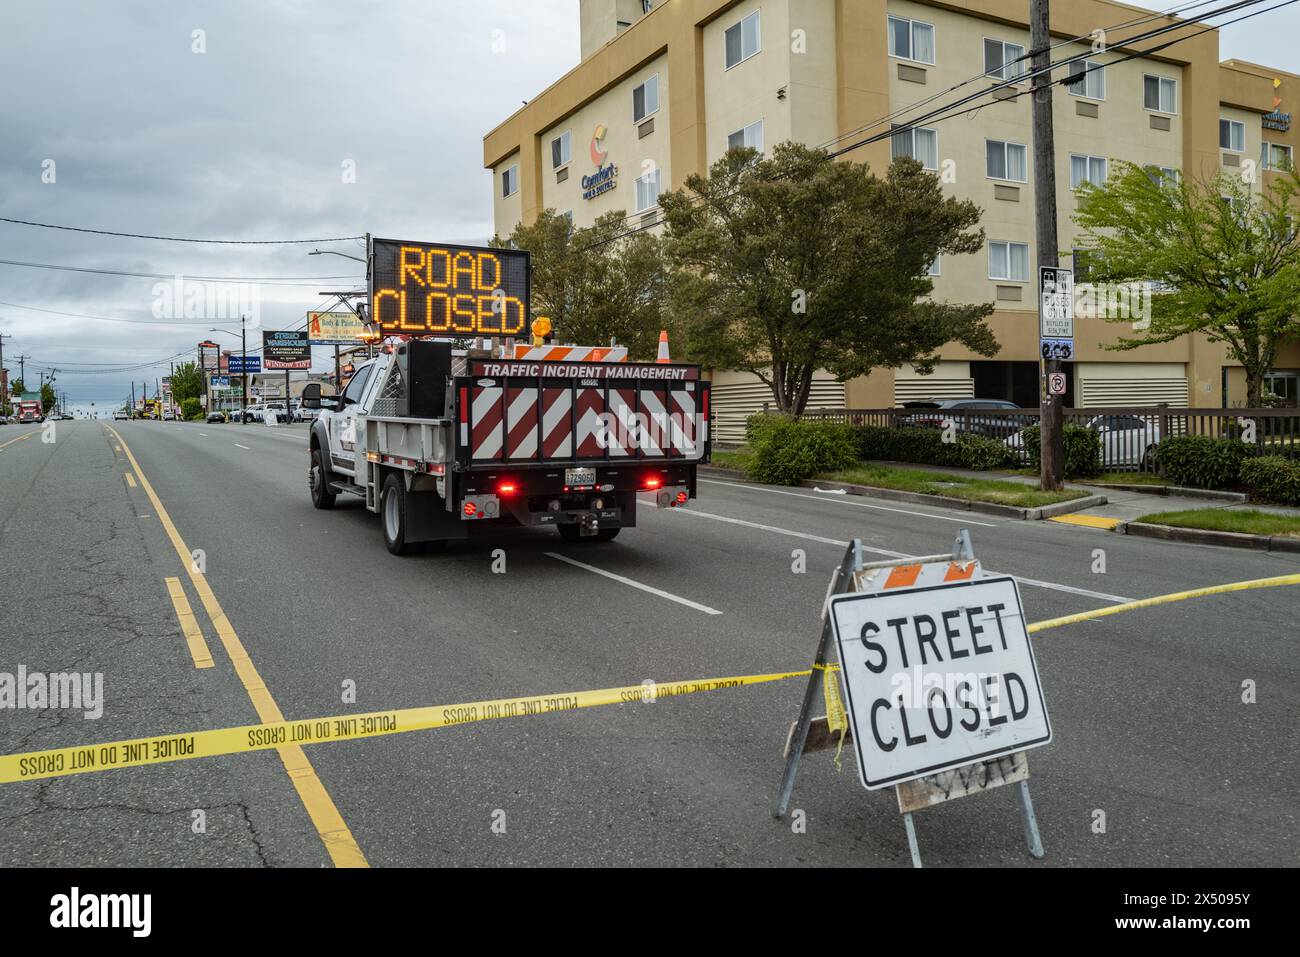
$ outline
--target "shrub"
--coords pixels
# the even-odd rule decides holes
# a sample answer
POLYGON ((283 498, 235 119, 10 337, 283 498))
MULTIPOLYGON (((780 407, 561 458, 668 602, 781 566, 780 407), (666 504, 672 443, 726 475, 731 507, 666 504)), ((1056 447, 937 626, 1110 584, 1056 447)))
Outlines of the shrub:
POLYGON ((754 455, 747 474, 758 481, 771 484, 794 485, 816 474, 852 468, 858 461, 858 442, 854 427, 836 423, 774 417, 778 421, 761 424, 757 437, 751 440, 754 455))
POLYGON ((764 441, 770 432, 782 424, 793 421, 792 417, 779 413, 760 412, 749 416, 746 420, 745 432, 746 436, 746 442, 751 448, 755 448, 764 441))
POLYGON ((1167 478, 1179 485, 1202 488, 1224 488, 1239 484, 1241 464, 1251 453, 1250 447, 1237 439, 1218 439, 1206 436, 1172 436, 1161 441, 1156 448, 1157 461, 1167 478))
POLYGON ((190 397, 182 400, 180 405, 182 417, 186 420, 193 421, 202 418, 203 414, 200 400, 196 397, 190 397))
POLYGON ((955 442, 945 443, 942 438, 943 431, 931 428, 862 426, 857 428, 861 457, 868 460, 880 460, 984 470, 1011 468, 1017 465, 1014 453, 1000 441, 973 433, 958 433, 955 442))
POLYGON ((1287 505, 1300 505, 1300 462, 1280 456, 1268 455, 1244 459, 1240 464, 1239 475, 1240 482, 1246 487, 1252 498, 1287 505))
MULTIPOLYGON (((1067 424, 1063 428, 1064 476, 1068 478, 1083 478, 1102 474, 1102 445, 1100 433, 1087 427, 1067 424)), ((1026 427, 1021 433, 1031 469, 1040 470, 1040 426, 1026 427)))

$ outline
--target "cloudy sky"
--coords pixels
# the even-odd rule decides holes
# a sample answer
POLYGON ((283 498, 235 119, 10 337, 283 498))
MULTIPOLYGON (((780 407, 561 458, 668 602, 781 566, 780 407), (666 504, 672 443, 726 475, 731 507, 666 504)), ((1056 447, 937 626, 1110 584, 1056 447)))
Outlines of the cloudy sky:
MULTIPOLYGON (((254 240, 314 239, 364 234, 428 240, 481 242, 492 232, 491 177, 482 168, 481 135, 578 62, 578 0, 346 0, 48 0, 15 2, 0 4, 0 217, 171 237, 254 240)), ((133 381, 153 380, 204 337, 237 347, 239 286, 232 285, 235 335, 207 331, 231 322, 166 313, 167 297, 156 278, 40 268, 13 262, 170 276, 255 278, 262 328, 294 328, 323 303, 318 291, 361 287, 362 265, 334 255, 308 256, 314 244, 233 246, 122 238, 0 223, 0 325, 7 368, 17 377, 17 356, 25 353, 28 383, 57 367, 57 384, 78 407, 122 401, 133 381)), ((1221 53, 1300 73, 1299 3, 1224 30, 1221 53)), ((341 241, 320 247, 360 256, 361 244, 341 241)))

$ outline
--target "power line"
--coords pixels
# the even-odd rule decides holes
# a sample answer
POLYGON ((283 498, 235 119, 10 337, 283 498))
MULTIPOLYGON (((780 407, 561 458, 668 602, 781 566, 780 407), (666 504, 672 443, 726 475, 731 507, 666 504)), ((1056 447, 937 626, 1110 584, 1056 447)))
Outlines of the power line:
POLYGON ((358 280, 365 277, 339 275, 329 276, 294 276, 272 277, 193 276, 180 273, 151 273, 44 263, 0 259, 0 265, 4 265, 137 278, 172 279, 179 277, 187 281, 230 283, 254 282, 261 283, 316 283, 326 280, 358 280))
POLYGON ((7 217, 0 217, 0 221, 18 225, 117 237, 200 244, 239 245, 277 245, 330 243, 364 239, 364 236, 274 240, 233 240, 175 237, 114 231, 28 221, 7 217))

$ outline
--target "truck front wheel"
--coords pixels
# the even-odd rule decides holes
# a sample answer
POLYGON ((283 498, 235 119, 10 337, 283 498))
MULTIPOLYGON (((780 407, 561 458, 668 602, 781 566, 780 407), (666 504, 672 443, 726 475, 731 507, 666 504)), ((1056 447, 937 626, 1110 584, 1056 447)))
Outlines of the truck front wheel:
POLYGON ((336 496, 329 491, 328 472, 326 468, 323 451, 318 445, 312 454, 312 461, 309 473, 309 484, 313 505, 319 509, 329 509, 334 507, 336 496))
POLYGON ((417 550, 417 546, 407 541, 410 526, 409 521, 407 494, 402 477, 397 472, 390 472, 386 478, 381 493, 381 504, 380 513, 386 547, 393 555, 408 555, 417 550))

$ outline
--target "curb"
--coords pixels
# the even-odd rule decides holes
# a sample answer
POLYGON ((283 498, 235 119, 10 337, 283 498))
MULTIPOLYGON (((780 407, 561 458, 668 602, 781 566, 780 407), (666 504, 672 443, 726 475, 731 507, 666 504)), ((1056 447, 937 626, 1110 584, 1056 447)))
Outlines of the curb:
POLYGON ((967 500, 942 495, 912 492, 824 480, 807 480, 801 483, 801 487, 840 490, 853 495, 868 496, 885 500, 914 504, 924 504, 965 511, 1024 520, 1039 520, 1107 504, 1108 500, 1102 495, 1092 495, 1064 502, 1038 507, 1030 508, 967 500))
POLYGON ((1300 537, 1272 536, 1180 527, 1138 522, 1120 523, 1114 531, 1134 536, 1195 544, 1242 548, 1272 552, 1300 553, 1300 537))
POLYGON ((1248 496, 1244 493, 1175 486, 1161 486, 1115 483, 1081 483, 1093 488, 1098 488, 1160 496, 1171 496, 1225 501, 1240 504, 1248 502, 1248 496))

